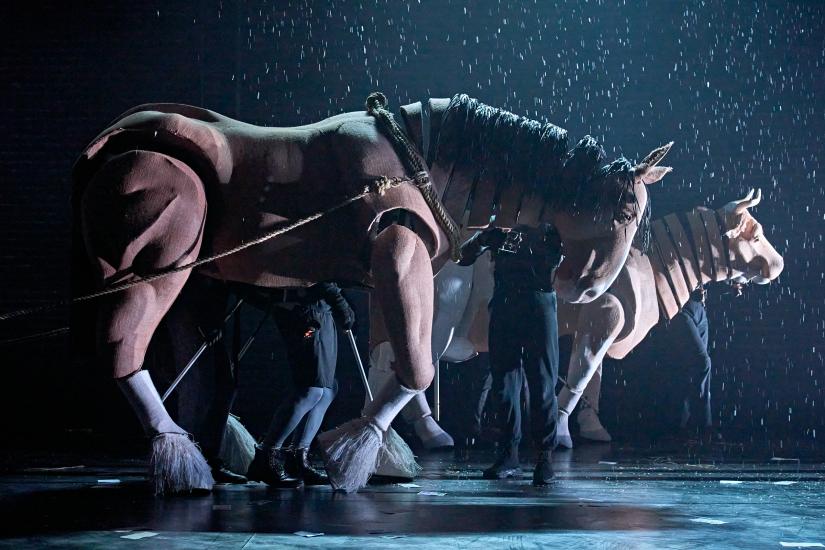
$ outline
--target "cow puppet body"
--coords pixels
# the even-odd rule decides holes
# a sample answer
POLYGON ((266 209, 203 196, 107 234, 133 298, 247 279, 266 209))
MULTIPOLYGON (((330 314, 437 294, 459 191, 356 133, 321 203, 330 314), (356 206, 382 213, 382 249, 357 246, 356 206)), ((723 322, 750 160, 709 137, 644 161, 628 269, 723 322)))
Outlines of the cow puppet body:
POLYGON ((681 215, 671 214, 652 223, 653 237, 648 253, 632 248, 624 267, 608 292, 588 304, 560 304, 558 310, 560 335, 573 335, 574 340, 566 383, 559 396, 560 420, 560 437, 570 445, 568 419, 583 393, 589 410, 585 417, 580 417, 580 426, 587 437, 598 440, 610 440, 597 418, 602 362, 605 356, 615 359, 625 358, 659 322, 673 318, 700 284, 724 281, 766 283, 778 277, 783 267, 783 260, 763 234, 761 226, 747 209, 760 201, 761 193, 754 197, 752 191, 746 198, 728 204, 716 211, 699 208, 681 215))

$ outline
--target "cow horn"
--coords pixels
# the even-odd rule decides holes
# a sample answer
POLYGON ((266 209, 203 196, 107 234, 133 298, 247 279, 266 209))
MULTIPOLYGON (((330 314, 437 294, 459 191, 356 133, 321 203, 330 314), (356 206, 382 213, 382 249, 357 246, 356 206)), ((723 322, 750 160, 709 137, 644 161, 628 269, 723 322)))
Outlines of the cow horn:
POLYGON ((736 202, 736 206, 735 211, 737 214, 741 214, 749 208, 754 206, 760 203, 762 195, 761 188, 755 191, 752 188, 749 193, 746 196, 746 197, 736 202))

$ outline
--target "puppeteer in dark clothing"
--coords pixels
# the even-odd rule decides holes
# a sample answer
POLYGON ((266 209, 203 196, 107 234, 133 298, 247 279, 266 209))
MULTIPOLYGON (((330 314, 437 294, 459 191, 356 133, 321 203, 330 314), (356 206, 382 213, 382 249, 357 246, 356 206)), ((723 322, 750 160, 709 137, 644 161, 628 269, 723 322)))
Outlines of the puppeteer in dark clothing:
POLYGON ((462 247, 462 265, 470 265, 487 250, 491 252, 494 264, 494 291, 490 305, 489 346, 494 395, 498 395, 499 416, 504 424, 498 460, 483 473, 487 479, 501 479, 520 475, 518 447, 521 440, 523 376, 526 376, 530 397, 531 430, 534 444, 539 454, 533 477, 533 485, 545 485, 553 480, 551 453, 556 443, 556 426, 558 418, 558 406, 555 391, 559 367, 557 309, 556 296, 552 286, 554 271, 561 261, 561 246, 559 237, 552 226, 545 224, 538 228, 516 227, 509 231, 493 228, 481 232, 462 247))
POLYGON ((337 392, 335 373, 338 348, 336 322, 345 330, 351 330, 355 321, 354 313, 336 283, 324 282, 305 289, 270 290, 247 287, 238 291, 247 301, 270 311, 285 344, 293 378, 292 392, 280 405, 274 415, 266 435, 249 469, 248 479, 263 481, 272 486, 317 485, 329 483, 326 474, 312 467, 307 458, 308 450, 320 427, 326 412, 337 392), (296 444, 287 448, 286 442, 294 432, 296 436, 296 444), (303 430, 297 430, 303 421, 303 430))
POLYGON ((699 287, 676 315, 668 323, 663 326, 660 335, 665 352, 662 363, 669 371, 665 374, 671 382, 670 392, 674 395, 667 401, 678 404, 670 413, 671 425, 677 425, 682 430, 694 429, 703 432, 712 428, 711 393, 710 389, 711 375, 711 359, 708 352, 708 321, 705 306, 705 289, 699 287))

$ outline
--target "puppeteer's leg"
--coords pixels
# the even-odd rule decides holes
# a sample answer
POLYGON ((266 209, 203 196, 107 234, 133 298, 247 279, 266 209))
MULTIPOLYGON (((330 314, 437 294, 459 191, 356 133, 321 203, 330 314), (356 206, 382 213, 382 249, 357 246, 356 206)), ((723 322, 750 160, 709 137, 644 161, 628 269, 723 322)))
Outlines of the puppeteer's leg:
POLYGON ((432 269, 428 252, 424 243, 414 232, 403 226, 391 225, 380 233, 373 244, 372 267, 375 283, 375 294, 381 308, 395 359, 395 375, 374 391, 375 400, 365 408, 363 417, 349 422, 319 436, 331 482, 336 489, 352 492, 364 486, 377 467, 382 452, 403 450, 409 457, 394 457, 393 462, 403 462, 414 459, 406 446, 388 438, 400 438, 389 429, 392 421, 411 400, 431 383, 434 371, 431 361, 431 330, 433 299, 432 269))
POLYGON ((690 301, 666 326, 666 342, 670 350, 678 350, 669 365, 671 384, 676 384, 675 393, 679 403, 678 420, 680 429, 703 432, 713 427, 710 396, 711 361, 708 351, 708 325, 704 308, 698 302, 690 301))
POLYGON ((246 449, 248 460, 244 460, 244 449, 235 445, 243 440, 235 436, 251 437, 237 420, 230 425, 228 421, 236 393, 237 383, 237 368, 232 363, 225 345, 228 338, 220 339, 226 331, 223 322, 228 312, 229 293, 228 286, 221 281, 195 273, 190 276, 181 292, 155 332, 150 349, 159 359, 154 364, 163 371, 155 373, 157 383, 164 381, 167 385, 185 367, 202 345, 211 341, 211 345, 200 357, 197 363, 180 382, 164 405, 178 424, 194 436, 212 469, 212 474, 216 483, 244 483, 248 480, 237 472, 246 472, 251 457, 246 449), (229 457, 233 462, 225 462, 222 451, 229 457))
POLYGON ((559 356, 556 294, 552 292, 533 292, 530 316, 533 326, 524 344, 526 354, 524 369, 530 393, 530 412, 533 441, 538 453, 537 462, 533 475, 533 486, 545 486, 552 482, 555 477, 552 465, 551 454, 556 445, 558 413, 558 407, 555 389, 558 378, 559 356))
POLYGON ((518 449, 522 433, 522 390, 524 383, 524 372, 522 368, 522 348, 520 340, 521 323, 515 322, 524 314, 521 302, 502 292, 494 294, 490 307, 489 345, 490 349, 489 357, 492 376, 492 384, 491 393, 495 395, 496 415, 496 422, 502 428, 499 440, 498 455, 493 465, 483 471, 483 478, 488 479, 501 479, 521 476, 518 449))
MULTIPOLYGON (((186 164, 165 155, 143 151, 132 151, 114 157, 101 167, 89 183, 82 198, 82 229, 90 258, 98 271, 102 286, 128 281, 133 275, 148 274, 193 261, 198 256, 206 212, 206 202, 201 180, 186 164)), ((99 356, 113 372, 118 384, 152 441, 150 472, 156 494, 212 489, 213 481, 209 466, 186 432, 173 421, 164 407, 148 372, 140 370, 151 338, 160 321, 178 295, 189 275, 188 270, 147 283, 142 283, 103 299, 98 310, 97 344, 99 356)))

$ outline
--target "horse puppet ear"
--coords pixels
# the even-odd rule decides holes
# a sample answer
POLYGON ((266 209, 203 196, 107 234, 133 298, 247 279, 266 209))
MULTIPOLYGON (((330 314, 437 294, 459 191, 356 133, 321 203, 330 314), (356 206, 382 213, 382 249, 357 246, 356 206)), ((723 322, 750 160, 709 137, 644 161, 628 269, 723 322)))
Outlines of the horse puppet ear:
POLYGON ((654 150, 646 156, 644 160, 635 166, 633 170, 635 182, 648 185, 659 181, 668 173, 672 171, 672 167, 661 167, 656 165, 663 159, 674 143, 672 141, 654 150))

